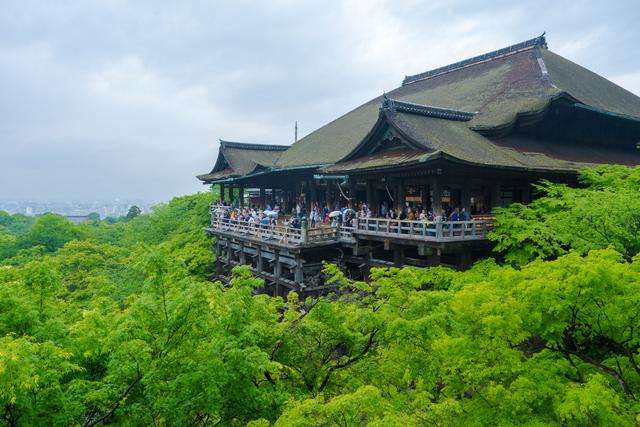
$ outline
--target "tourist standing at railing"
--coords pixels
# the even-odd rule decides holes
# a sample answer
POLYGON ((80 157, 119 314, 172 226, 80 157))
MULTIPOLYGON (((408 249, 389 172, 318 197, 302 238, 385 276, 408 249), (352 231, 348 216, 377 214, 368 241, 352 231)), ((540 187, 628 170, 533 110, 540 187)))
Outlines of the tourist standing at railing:
POLYGON ((462 208, 461 217, 462 221, 471 221, 472 219, 472 217, 470 213, 466 208, 462 208))

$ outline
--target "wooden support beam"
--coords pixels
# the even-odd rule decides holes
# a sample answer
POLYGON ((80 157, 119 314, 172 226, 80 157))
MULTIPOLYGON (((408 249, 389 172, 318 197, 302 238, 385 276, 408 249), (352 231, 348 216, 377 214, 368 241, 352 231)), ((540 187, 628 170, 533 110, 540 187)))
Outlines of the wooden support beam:
POLYGON ((244 186, 241 185, 240 184, 238 194, 239 192, 239 201, 240 207, 244 207, 244 186))
POLYGON ((432 251, 430 255, 427 258, 426 262, 428 266, 436 266, 441 264, 441 252, 439 249, 435 251, 432 251))
POLYGON ((466 210, 470 210, 470 205, 471 191, 469 187, 469 183, 468 182, 464 184, 463 185, 461 189, 461 208, 465 208, 466 210))
MULTIPOLYGON (((316 181, 312 179, 312 180, 309 181, 310 192, 310 196, 311 204, 318 202, 317 186, 316 181)), ((309 209, 312 208, 310 204, 309 209)))
POLYGON ((219 184, 220 193, 219 198, 220 196, 220 201, 223 205, 226 200, 225 197, 225 185, 223 184, 219 184))
POLYGON ((281 266, 279 256, 280 255, 278 250, 275 251, 274 268, 274 296, 278 296, 280 292, 280 286, 281 266))
POLYGON ((232 264, 231 266, 232 251, 229 239, 226 239, 226 261, 225 274, 230 276, 231 274, 232 264))
POLYGON ((399 208, 404 208, 405 204, 405 188, 404 183, 402 179, 399 179, 396 186, 397 200, 397 204, 399 208))
POLYGON ((472 263, 472 254, 469 248, 463 248, 459 255, 459 267, 465 269, 471 267, 472 263))
POLYGON ((216 274, 219 278, 222 274, 222 267, 221 256, 222 250, 219 238, 216 238, 215 244, 215 254, 216 258, 215 262, 216 274))
POLYGON ((311 188, 313 184, 313 180, 307 180, 305 183, 305 198, 304 202, 307 213, 307 215, 309 214, 311 207, 311 200, 312 202, 311 193, 311 188))
POLYGON ((261 210, 264 210, 266 207, 266 191, 264 187, 260 187, 259 190, 259 205, 261 210))
POLYGON ((429 180, 429 190, 431 194, 432 200, 432 204, 431 208, 436 215, 440 213, 442 208, 441 202, 442 198, 442 192, 440 183, 437 178, 433 178, 429 180))
POLYGON ((239 262, 241 264, 246 264, 246 257, 244 249, 244 243, 241 242, 240 245, 238 252, 239 262))
POLYGON ((378 211, 378 207, 375 202, 374 197, 374 193, 373 184, 371 180, 366 180, 366 202, 370 209, 374 210, 377 212, 378 211))
POLYGON ((499 207, 501 206, 501 202, 500 193, 501 187, 499 182, 497 182, 492 185, 491 190, 491 206, 492 208, 499 207))
POLYGON ((350 201, 344 201, 354 209, 356 209, 355 203, 357 202, 356 197, 356 184, 355 179, 349 179, 348 184, 348 191, 347 195, 350 199, 350 201))
POLYGON ((301 289, 304 285, 304 280, 303 265, 304 261, 299 257, 301 256, 296 256, 296 264, 294 274, 294 281, 301 289))
POLYGON ((258 272, 262 272, 263 270, 263 262, 262 249, 259 245, 256 250, 257 259, 256 264, 256 269, 258 272))
POLYGON ((394 245, 393 252, 393 263, 395 267, 400 267, 405 264, 404 255, 404 249, 398 245, 394 245))

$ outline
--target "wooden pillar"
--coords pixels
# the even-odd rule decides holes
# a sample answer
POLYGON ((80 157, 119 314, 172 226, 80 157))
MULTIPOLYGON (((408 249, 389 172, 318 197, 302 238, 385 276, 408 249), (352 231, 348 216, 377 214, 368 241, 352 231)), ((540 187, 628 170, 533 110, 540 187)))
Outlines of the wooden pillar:
POLYGON ((233 205, 233 186, 234 185, 230 184, 226 186, 227 195, 226 199, 229 205, 233 205))
POLYGON ((304 284, 304 275, 302 266, 303 264, 303 260, 298 256, 300 255, 296 256, 296 263, 294 275, 294 280, 299 287, 302 287, 304 284))
POLYGON ((306 187, 305 192, 305 201, 304 199, 307 215, 308 215, 311 209, 311 200, 312 202, 311 193, 311 189, 313 181, 314 180, 307 180, 305 184, 306 187))
POLYGON ((239 187, 239 201, 240 207, 244 207, 244 187, 245 186, 241 185, 239 187))
POLYGON ((356 209, 356 205, 355 205, 357 201, 355 195, 356 197, 356 182, 354 178, 350 177, 348 181, 348 193, 347 195, 350 199, 351 200, 346 202, 348 206, 350 204, 353 209, 356 209))
POLYGON ((502 206, 501 205, 500 192, 501 188, 500 184, 501 183, 497 182, 491 186, 491 207, 493 208, 502 206))
POLYGON ((240 243, 239 251, 238 256, 239 254, 239 260, 240 264, 245 265, 246 263, 246 257, 244 249, 244 244, 242 243, 240 243))
POLYGON ((275 257, 274 258, 274 296, 278 296, 280 292, 280 283, 281 269, 281 265, 279 259, 279 250, 275 250, 274 253, 275 257))
POLYGON ((371 180, 366 180, 366 202, 370 209, 373 210, 378 211, 378 206, 376 206, 374 199, 374 195, 373 184, 371 180))
POLYGON ((461 189, 461 208, 465 208, 468 212, 470 209, 470 198, 471 190, 468 182, 466 182, 461 189))
POLYGON ((404 184, 402 179, 400 179, 397 183, 396 187, 397 189, 396 194, 397 192, 397 197, 396 195, 398 207, 403 208, 405 207, 405 191, 404 184))
POLYGON ((263 263, 262 250, 260 246, 259 245, 256 249, 257 260, 256 263, 256 270, 261 273, 263 270, 263 263))
POLYGON ((306 244, 308 241, 308 230, 309 224, 306 216, 304 216, 301 220, 301 239, 303 244, 306 244))
POLYGON ((236 186, 232 184, 230 184, 229 187, 229 198, 231 202, 231 204, 235 206, 235 203, 237 199, 235 197, 235 191, 236 186))
POLYGON ((532 191, 531 183, 527 182, 526 181, 523 185, 523 191, 522 195, 523 201, 522 199, 523 204, 527 204, 531 203, 532 197, 532 191))
POLYGON ((316 181, 313 179, 309 181, 309 189, 311 204, 318 202, 318 197, 317 192, 316 181))
POLYGON ((215 247, 215 253, 216 259, 215 264, 217 280, 222 274, 222 263, 220 259, 222 250, 221 251, 221 247, 220 242, 218 238, 216 238, 215 247))
POLYGON ((226 243, 226 266, 225 271, 226 269, 226 275, 230 276, 231 274, 232 266, 231 261, 232 263, 232 256, 231 252, 232 252, 230 244, 230 242, 227 238, 226 243))
POLYGON ((393 262, 395 267, 401 267, 404 263, 404 252, 403 248, 399 246, 394 244, 393 249, 393 262))
POLYGON ((333 185, 333 181, 329 181, 327 185, 327 190, 325 194, 325 198, 326 198, 325 202, 329 208, 330 211, 334 210, 333 209, 334 199, 333 201, 334 195, 336 193, 333 192, 331 188, 333 185))
POLYGON ((372 254, 371 245, 366 255, 365 256, 365 264, 363 272, 363 280, 368 281, 369 281, 371 268, 371 262, 372 254))
POLYGON ((430 251, 427 257, 426 261, 428 266, 436 266, 441 264, 441 251, 440 249, 436 249, 431 251, 430 251))
POLYGON ((434 178, 429 181, 429 189, 431 193, 432 200, 432 204, 431 208, 436 215, 440 214, 442 209, 441 201, 442 197, 441 188, 440 183, 438 179, 434 178))
POLYGON ((224 204, 225 200, 225 185, 223 184, 219 184, 220 192, 220 200, 221 204, 224 204))
POLYGON ((459 267, 463 269, 467 269, 471 267, 472 263, 472 254, 470 248, 463 248, 459 255, 459 267))
POLYGON ((264 210, 266 207, 266 198, 265 189, 264 187, 260 187, 259 190, 259 205, 261 210, 264 210))

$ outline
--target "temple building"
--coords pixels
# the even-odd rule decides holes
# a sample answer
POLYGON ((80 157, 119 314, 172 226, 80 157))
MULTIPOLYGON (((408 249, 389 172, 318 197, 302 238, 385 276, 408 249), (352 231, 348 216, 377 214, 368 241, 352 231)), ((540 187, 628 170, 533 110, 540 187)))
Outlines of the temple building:
POLYGON ((349 227, 306 229, 293 236, 280 236, 291 231, 256 234, 237 225, 212 221, 210 232, 216 235, 218 256, 227 268, 238 262, 249 264, 279 290, 282 286, 300 291, 310 287, 304 277, 315 276, 322 260, 336 260, 353 271, 355 265, 365 277, 369 265, 436 264, 467 265, 487 250, 486 231, 491 228, 491 209, 515 202, 527 203, 535 196, 530 185, 544 179, 575 185, 579 169, 598 164, 640 165, 640 98, 604 78, 548 50, 544 35, 524 42, 420 74, 405 77, 399 87, 360 106, 289 146, 250 144, 222 141, 215 165, 209 174, 197 176, 205 184, 219 186, 223 203, 234 197, 242 204, 246 188, 258 194, 257 203, 261 209, 278 204, 286 214, 297 206, 356 207, 356 203, 366 203, 372 213, 366 218, 357 218, 349 227), (445 214, 438 222, 395 221, 384 218, 384 212, 396 207, 447 213, 464 208, 475 219, 462 225, 449 223, 445 214))

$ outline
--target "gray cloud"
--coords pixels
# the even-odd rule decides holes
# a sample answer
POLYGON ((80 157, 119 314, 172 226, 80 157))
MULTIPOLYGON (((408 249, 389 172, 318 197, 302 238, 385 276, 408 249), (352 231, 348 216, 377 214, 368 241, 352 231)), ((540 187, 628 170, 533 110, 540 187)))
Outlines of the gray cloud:
POLYGON ((161 199, 202 189, 193 176, 209 169, 216 155, 217 138, 289 144, 293 137, 292 121, 297 120, 305 134, 367 100, 398 85, 406 74, 416 73, 535 36, 545 30, 553 50, 640 94, 640 59, 635 54, 640 34, 637 24, 640 12, 637 2, 538 1, 514 2, 355 1, 339 2, 300 2, 281 0, 273 2, 225 1, 158 2, 152 1, 51 2, 19 1, 3 2, 0 17, 0 197, 21 197, 83 199, 98 197, 135 197, 161 199))

